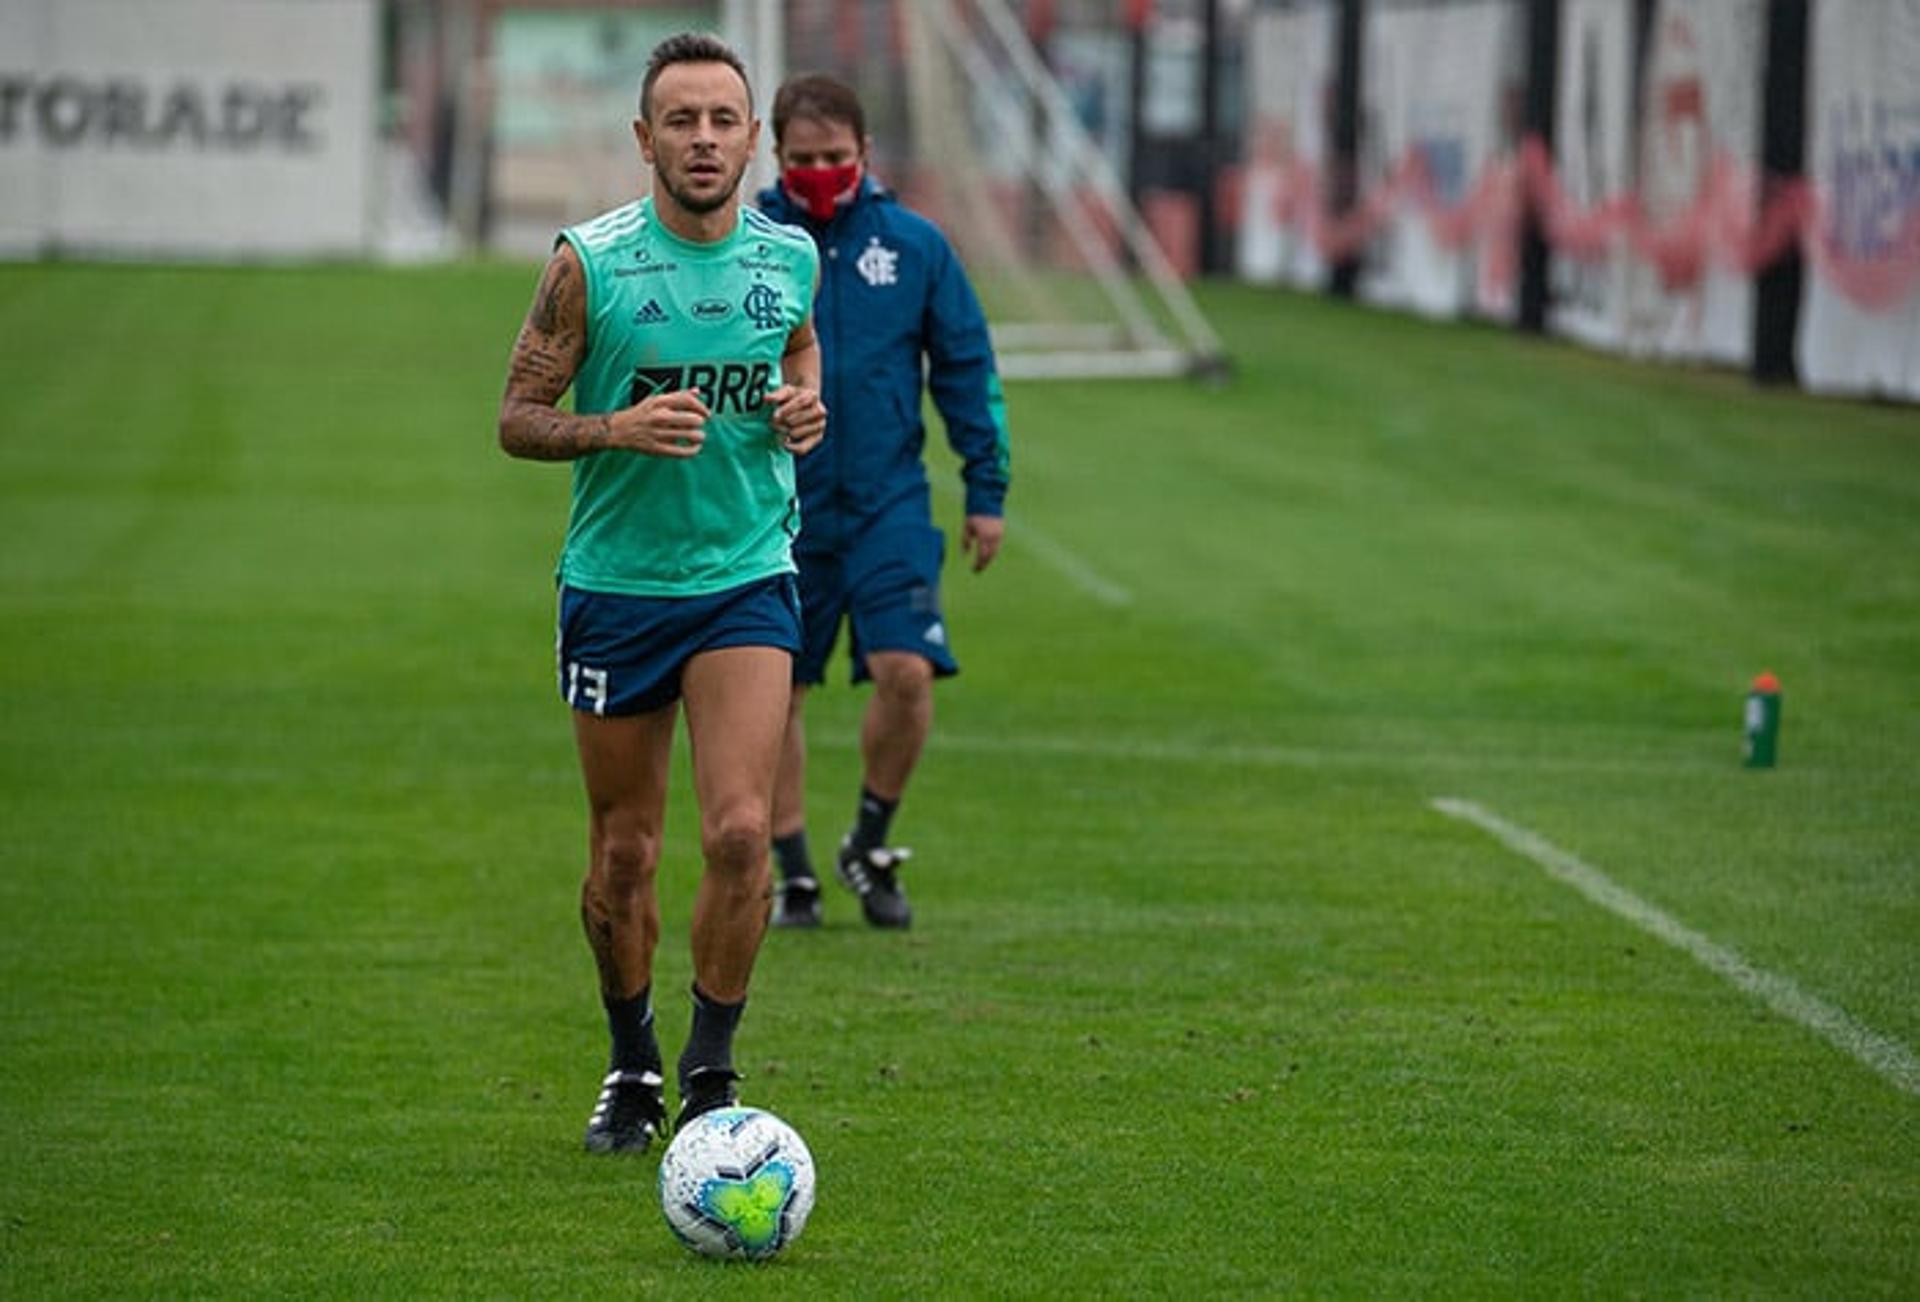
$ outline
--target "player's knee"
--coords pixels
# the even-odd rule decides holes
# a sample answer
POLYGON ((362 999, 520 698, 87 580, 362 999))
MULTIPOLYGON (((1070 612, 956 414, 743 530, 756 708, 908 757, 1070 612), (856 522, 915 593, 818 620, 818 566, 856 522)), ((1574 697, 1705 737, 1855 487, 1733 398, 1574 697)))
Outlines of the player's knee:
POLYGON ((930 698, 934 677, 934 666, 922 656, 906 653, 874 655, 870 660, 870 669, 877 691, 905 704, 930 698))
POLYGON ((740 801, 725 806, 703 819, 703 849, 708 867, 744 879, 763 867, 771 837, 771 816, 769 807, 762 801, 740 801))
POLYGON ((642 898, 653 882, 660 852, 659 837, 642 831, 607 829, 602 835, 593 867, 593 883, 614 908, 624 911, 642 898))

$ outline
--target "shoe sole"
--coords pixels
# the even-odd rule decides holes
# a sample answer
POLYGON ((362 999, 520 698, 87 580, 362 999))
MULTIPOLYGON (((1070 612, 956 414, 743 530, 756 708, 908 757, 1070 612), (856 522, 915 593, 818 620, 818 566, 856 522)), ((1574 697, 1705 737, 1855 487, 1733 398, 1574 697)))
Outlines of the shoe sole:
POLYGON ((892 930, 905 930, 911 927, 911 913, 897 920, 875 916, 869 905, 872 890, 871 883, 864 892, 849 871, 849 864, 843 857, 835 862, 836 875, 842 884, 859 898, 864 916, 869 925, 877 929, 892 930))
POLYGON ((816 892, 812 902, 812 908, 806 912, 795 914, 786 912, 784 898, 777 899, 771 913, 770 926, 782 929, 813 929, 821 926, 823 914, 821 903, 816 892))
POLYGON ((650 1136, 645 1142, 621 1144, 615 1143, 600 1145, 589 1142, 584 1145, 584 1152, 594 1156, 636 1156, 643 1155, 651 1149, 656 1137, 650 1136))
POLYGON ((696 1111, 689 1112, 685 1103, 675 1119, 674 1128, 676 1133, 700 1117, 710 1112, 739 1106, 738 1094, 733 1094, 726 1097, 703 1102, 696 1111))
POLYGON ((896 930, 906 930, 911 928, 911 914, 895 919, 876 915, 865 907, 865 900, 863 899, 863 913, 869 925, 877 929, 896 930))

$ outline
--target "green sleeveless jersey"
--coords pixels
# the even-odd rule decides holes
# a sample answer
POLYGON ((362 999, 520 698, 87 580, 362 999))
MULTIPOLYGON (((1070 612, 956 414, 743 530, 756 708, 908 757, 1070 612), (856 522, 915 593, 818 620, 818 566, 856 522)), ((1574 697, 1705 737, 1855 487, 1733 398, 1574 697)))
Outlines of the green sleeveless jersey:
POLYGON ((781 384, 780 361, 790 335, 809 315, 818 269, 817 249, 809 235, 744 207, 733 234, 712 244, 689 243, 665 229, 647 198, 561 232, 586 269, 587 346, 573 385, 575 412, 604 413, 631 406, 655 393, 693 387, 711 411, 701 451, 686 459, 659 458, 625 450, 597 451, 574 461, 570 521, 557 575, 574 588, 644 596, 688 596, 710 593, 792 570, 791 543, 800 526, 793 460, 771 428, 766 394, 781 384))

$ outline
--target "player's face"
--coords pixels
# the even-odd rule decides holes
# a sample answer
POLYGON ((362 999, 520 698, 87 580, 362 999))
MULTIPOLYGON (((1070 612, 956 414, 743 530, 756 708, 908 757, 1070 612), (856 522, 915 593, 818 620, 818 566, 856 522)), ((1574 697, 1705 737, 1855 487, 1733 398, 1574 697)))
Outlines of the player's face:
POLYGON ((853 127, 849 123, 797 116, 786 123, 777 155, 781 169, 838 167, 865 161, 865 143, 856 137, 853 127))
POLYGON ((633 124, 643 157, 655 170, 655 185, 673 202, 690 213, 705 214, 722 209, 733 199, 757 141, 759 122, 751 117, 746 84, 731 66, 717 62, 687 62, 668 65, 656 77, 649 96, 649 116, 633 124))

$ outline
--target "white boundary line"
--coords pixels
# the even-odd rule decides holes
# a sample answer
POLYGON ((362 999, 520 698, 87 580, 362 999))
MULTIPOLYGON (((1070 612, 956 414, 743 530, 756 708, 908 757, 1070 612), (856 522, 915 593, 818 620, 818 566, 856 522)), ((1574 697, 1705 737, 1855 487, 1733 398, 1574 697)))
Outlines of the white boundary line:
MULTIPOLYGON (((1007 521, 1007 540, 1016 549, 1024 547, 1086 594, 1105 605, 1117 608, 1129 607, 1135 598, 1128 589, 1104 577, 1072 550, 1021 518, 1017 521, 1009 517, 1007 521)), ((957 498, 962 494, 945 476, 929 476, 942 497, 957 498)))
POLYGON ((1920 1060, 1905 1046, 1858 1023, 1843 1010, 1803 991, 1787 978, 1756 968, 1734 951, 1701 934, 1611 880, 1605 874, 1525 828, 1509 822, 1470 800, 1438 797, 1430 802, 1436 811, 1477 826, 1591 900, 1683 952, 1745 992, 1758 998, 1779 1014, 1810 1029, 1909 1094, 1920 1094, 1920 1060))
POLYGON ((1008 537, 1015 547, 1024 546, 1086 594, 1105 605, 1118 608, 1130 606, 1133 601, 1132 592, 1101 575, 1071 550, 1023 520, 1008 522, 1008 537))

